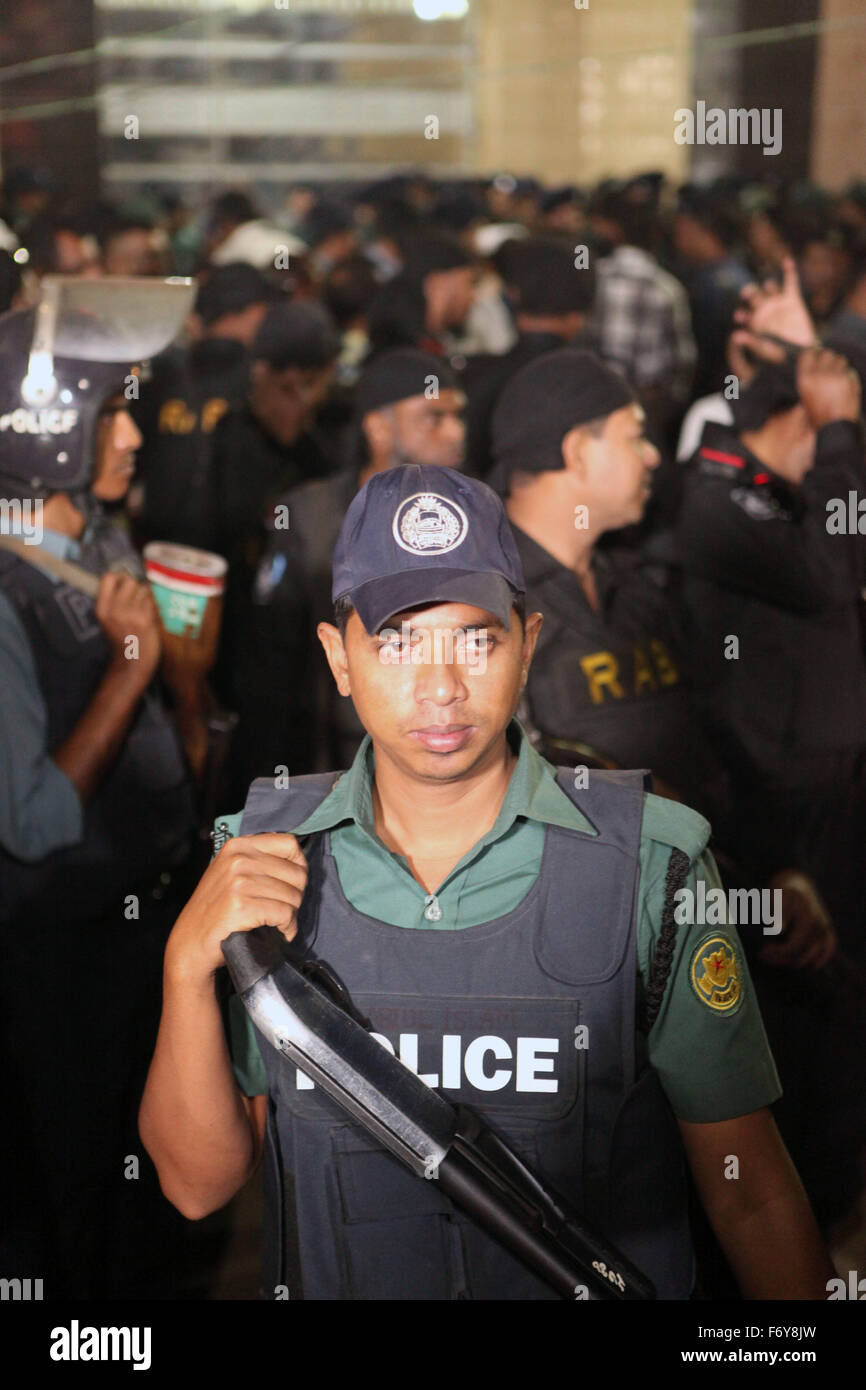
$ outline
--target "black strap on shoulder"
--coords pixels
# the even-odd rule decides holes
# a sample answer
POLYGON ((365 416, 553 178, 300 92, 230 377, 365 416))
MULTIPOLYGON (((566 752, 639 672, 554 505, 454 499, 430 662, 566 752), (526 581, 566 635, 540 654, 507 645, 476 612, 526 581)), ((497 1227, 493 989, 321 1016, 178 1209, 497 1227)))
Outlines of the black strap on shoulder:
POLYGON ((675 894, 685 883, 690 867, 689 857, 681 850, 672 847, 666 875, 665 892, 661 928, 649 969, 649 980, 644 1003, 644 1015, 645 1031, 649 1032, 655 1021, 660 1009, 671 968, 677 935, 677 923, 675 917, 675 894))

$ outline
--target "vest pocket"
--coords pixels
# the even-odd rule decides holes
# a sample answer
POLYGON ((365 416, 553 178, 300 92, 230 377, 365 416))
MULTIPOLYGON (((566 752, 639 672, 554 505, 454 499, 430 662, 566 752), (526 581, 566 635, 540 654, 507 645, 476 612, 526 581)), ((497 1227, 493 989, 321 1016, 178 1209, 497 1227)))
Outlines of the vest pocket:
POLYGON ((426 1180, 405 1169, 398 1160, 352 1126, 342 1126, 331 1130, 331 1149, 336 1179, 339 1211, 335 1213, 334 1236, 347 1285, 345 1297, 361 1300, 449 1300, 458 1296, 465 1283, 459 1242, 454 1239, 450 1204, 437 1187, 435 1180, 426 1180))
POLYGON ((537 964, 547 976, 567 985, 597 984, 611 979, 621 967, 632 937, 631 930, 637 879, 638 862, 614 846, 595 843, 591 847, 575 846, 574 858, 578 865, 586 863, 585 880, 572 910, 538 914, 534 930, 534 953, 537 964))
MULTIPOLYGON (((525 1301, 558 1300, 557 1294, 521 1260, 502 1245, 468 1215, 461 1212, 455 1218, 461 1240, 467 1272, 465 1297, 478 1301, 525 1301)), ((540 1174, 538 1131, 532 1126, 504 1125, 497 1123, 494 1128, 531 1169, 540 1174)))

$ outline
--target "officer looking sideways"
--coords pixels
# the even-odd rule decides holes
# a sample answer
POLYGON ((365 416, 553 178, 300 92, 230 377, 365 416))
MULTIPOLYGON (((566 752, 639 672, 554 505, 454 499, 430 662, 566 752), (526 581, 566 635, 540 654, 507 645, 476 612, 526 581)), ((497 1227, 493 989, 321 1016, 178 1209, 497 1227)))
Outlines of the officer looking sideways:
POLYGON ((331 477, 305 482, 279 497, 270 520, 268 548, 259 568, 237 685, 241 722, 235 737, 234 764, 248 773, 237 794, 243 798, 252 776, 272 772, 278 763, 297 773, 350 764, 365 732, 350 701, 339 698, 315 635, 317 624, 331 615, 331 560, 345 514, 358 488, 377 472, 410 463, 460 467, 462 463, 465 431, 462 416, 465 399, 446 360, 410 347, 386 352, 365 367, 358 382, 350 463, 331 477), (302 685, 294 679, 299 668, 310 670, 310 679, 302 685), (281 514, 288 518, 288 526, 275 524, 281 514))
POLYGON ((823 1298, 831 1271, 803 1191, 768 1111, 780 1090, 735 930, 673 927, 673 885, 717 882, 705 821, 692 811, 595 772, 579 791, 570 769, 555 770, 534 752, 514 714, 542 624, 540 613, 525 614, 523 574, 501 502, 485 484, 449 469, 409 467, 378 474, 352 499, 333 560, 334 621, 317 629, 340 693, 351 695, 368 734, 348 772, 300 779, 287 789, 263 778, 222 833, 230 833, 174 927, 166 949, 163 1020, 140 1112, 140 1130, 168 1198, 191 1219, 218 1209, 248 1180, 267 1141, 264 1291, 271 1298, 292 1280, 282 1213, 295 1205, 303 1296, 311 1299, 546 1298, 552 1291, 447 1202, 435 1184, 406 1173, 328 1099, 253 1037, 235 1010, 230 1051, 214 987, 225 936, 269 922, 309 946, 334 969, 390 1047, 451 1100, 467 1100, 649 1275, 663 1298, 688 1298, 694 1277, 682 1184, 683 1147, 710 1218, 748 1298, 823 1298), (739 1181, 725 1180, 726 1155, 739 1157, 739 1181), (642 997, 643 1032, 635 1032, 636 992, 642 997))
MULTIPOLYGON (((735 836, 729 786, 698 715, 686 675, 684 643, 674 590, 660 566, 643 563, 640 551, 616 543, 616 531, 642 520, 659 454, 646 437, 644 411, 622 376, 590 353, 565 349, 548 353, 516 374, 494 417, 494 466, 488 480, 504 497, 527 584, 528 604, 545 615, 522 706, 543 750, 571 761, 589 758, 602 765, 652 768, 656 790, 697 808, 711 820, 716 841, 729 851, 735 836)), ((825 963, 834 950, 834 933, 809 884, 782 859, 775 866, 771 886, 782 888, 785 922, 797 916, 798 932, 761 945, 778 964, 794 964, 805 947, 815 965, 825 963)))
MULTIPOLYGON (((39 306, 0 318, 0 489, 11 511, 38 517, 38 534, 0 535, 0 765, 0 932, 4 963, 0 984, 4 1113, 13 1143, 4 1151, 3 1273, 44 1274, 46 1296, 128 1296, 165 1286, 158 1237, 166 1236, 164 1209, 149 1165, 131 1182, 124 1178, 124 1157, 137 1151, 134 1100, 142 1083, 158 1015, 160 962, 169 927, 187 890, 179 890, 195 825, 192 787, 180 740, 156 677, 162 650, 155 603, 126 534, 105 519, 100 504, 119 500, 128 489, 140 436, 125 407, 131 364, 168 343, 189 309, 190 291, 179 283, 45 280, 39 306), (99 583, 94 597, 51 569, 54 562, 72 562, 99 583)), ((196 712, 183 710, 183 723, 191 733, 196 712)))
MULTIPOLYGON (((545 614, 526 689, 526 721, 539 736, 539 750, 560 761, 652 768, 656 791, 685 801, 710 818, 728 887, 752 883, 781 891, 778 934, 763 935, 760 920, 739 923, 748 957, 773 967, 753 977, 786 1096, 776 1118, 813 1200, 819 1173, 833 1172, 833 1191, 839 1192, 837 1135, 827 1142, 827 1116, 842 1114, 831 1051, 818 1042, 815 1029, 792 1028, 791 979, 773 980, 773 969, 825 965, 837 947, 834 929, 811 881, 786 857, 773 866, 773 877, 745 879, 733 855, 740 803, 732 800, 725 775, 701 721, 685 674, 684 647, 671 584, 633 548, 616 544, 616 529, 638 522, 643 515, 659 454, 644 434, 644 413, 622 376, 590 354, 567 349, 546 354, 514 376, 494 415, 494 468, 488 480, 503 491, 526 581, 528 605, 545 614), (807 1077, 815 1078, 808 1105, 803 1105, 807 1077)), ((822 999, 823 1030, 828 1006, 822 999)))
POLYGON ((583 745, 601 760, 622 767, 648 767, 680 798, 708 815, 717 809, 710 796, 710 760, 682 673, 670 595, 632 547, 598 544, 600 538, 642 520, 660 454, 646 436, 644 411, 624 377, 588 352, 564 348, 540 356, 513 377, 493 417, 493 468, 487 480, 502 495, 514 530, 531 608, 544 612, 544 622, 526 690, 531 721, 545 738, 583 745))

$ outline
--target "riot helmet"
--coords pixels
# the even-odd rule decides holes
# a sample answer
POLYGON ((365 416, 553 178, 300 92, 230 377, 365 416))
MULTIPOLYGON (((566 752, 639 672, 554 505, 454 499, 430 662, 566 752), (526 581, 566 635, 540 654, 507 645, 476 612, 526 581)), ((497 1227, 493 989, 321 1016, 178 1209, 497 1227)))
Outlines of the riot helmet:
POLYGON ((0 481, 7 491, 36 498, 62 491, 80 499, 87 495, 94 472, 97 419, 106 397, 123 390, 135 364, 145 361, 172 341, 192 306, 194 288, 191 280, 106 277, 99 280, 47 275, 42 282, 39 301, 34 308, 12 311, 0 317, 0 481))

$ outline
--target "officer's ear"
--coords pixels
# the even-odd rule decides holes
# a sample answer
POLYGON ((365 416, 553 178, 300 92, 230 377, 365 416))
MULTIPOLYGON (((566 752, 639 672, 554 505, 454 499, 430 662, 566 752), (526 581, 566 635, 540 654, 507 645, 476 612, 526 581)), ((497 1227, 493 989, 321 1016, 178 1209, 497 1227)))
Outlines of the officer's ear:
POLYGON ((561 444, 562 457, 566 469, 574 473, 584 483, 587 477, 589 433, 581 426, 576 426, 565 435, 561 444))
POLYGON ((345 648, 343 640, 337 627, 329 623, 322 622, 317 625, 317 635, 323 647, 332 674, 340 694, 348 697, 351 693, 345 648))
POLYGON ((526 615, 524 626, 524 631, 522 657, 523 668, 527 673, 534 654, 543 621, 543 615, 539 610, 526 615))

